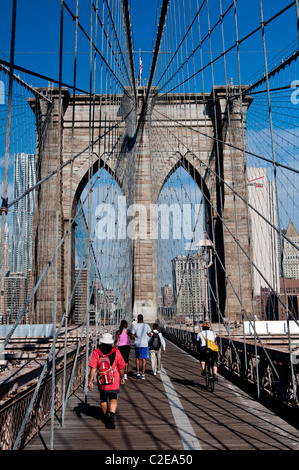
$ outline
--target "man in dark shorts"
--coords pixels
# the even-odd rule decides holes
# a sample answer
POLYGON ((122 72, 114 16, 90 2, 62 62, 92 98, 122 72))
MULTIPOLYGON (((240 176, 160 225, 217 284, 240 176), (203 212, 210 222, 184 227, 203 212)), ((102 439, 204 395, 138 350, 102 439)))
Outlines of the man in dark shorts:
POLYGON ((147 359, 149 355, 148 348, 148 342, 151 335, 151 330, 150 326, 143 321, 143 315, 139 314, 137 318, 137 323, 132 326, 131 331, 132 339, 135 339, 135 350, 136 372, 137 370, 136 377, 140 379, 140 361, 141 365, 142 372, 141 379, 145 380, 146 359, 147 359))
POLYGON ((89 367, 90 367, 89 382, 89 390, 93 391, 93 380, 98 368, 98 363, 102 353, 105 356, 109 355, 110 362, 112 366, 113 374, 113 383, 103 385, 98 382, 98 387, 100 394, 100 401, 101 407, 104 417, 104 421, 107 428, 111 429, 115 429, 115 423, 114 421, 117 408, 117 401, 120 385, 125 383, 124 374, 125 362, 119 350, 113 347, 114 339, 110 333, 105 333, 100 340, 99 348, 95 349, 90 360, 89 367), (110 402, 110 407, 108 407, 108 399, 110 402))

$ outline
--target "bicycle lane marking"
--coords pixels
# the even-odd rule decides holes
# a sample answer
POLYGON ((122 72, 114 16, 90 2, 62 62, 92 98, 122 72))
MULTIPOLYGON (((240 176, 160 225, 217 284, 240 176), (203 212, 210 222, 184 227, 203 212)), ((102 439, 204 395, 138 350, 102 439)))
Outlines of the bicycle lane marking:
POLYGON ((161 373, 161 378, 171 409, 178 430, 185 450, 203 450, 197 438, 193 428, 182 405, 180 400, 164 368, 162 366, 161 373))

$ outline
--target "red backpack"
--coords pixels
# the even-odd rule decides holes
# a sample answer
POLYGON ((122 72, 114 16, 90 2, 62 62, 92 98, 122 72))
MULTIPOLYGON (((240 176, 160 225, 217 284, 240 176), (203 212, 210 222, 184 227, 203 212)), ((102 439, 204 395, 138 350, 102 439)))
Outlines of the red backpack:
POLYGON ((115 349, 117 348, 113 348, 110 353, 105 356, 103 354, 99 349, 99 354, 100 356, 98 362, 98 373, 97 377, 98 379, 98 383, 101 385, 108 385, 113 383, 114 381, 114 373, 116 369, 116 366, 113 370, 110 360, 108 356, 117 350, 115 349))

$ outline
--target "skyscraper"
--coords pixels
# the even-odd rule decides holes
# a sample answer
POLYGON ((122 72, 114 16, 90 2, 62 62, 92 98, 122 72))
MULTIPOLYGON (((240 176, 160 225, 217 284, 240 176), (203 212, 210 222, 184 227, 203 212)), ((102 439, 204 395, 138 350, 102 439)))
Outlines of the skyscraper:
MULTIPOLYGON (((27 278, 21 273, 9 273, 11 274, 3 279, 3 295, 1 305, 1 312, 4 318, 4 322, 8 324, 14 323, 24 306, 27 299, 27 278)), ((26 322, 26 317, 23 317, 22 322, 26 322)))
MULTIPOLYGON (((4 231, 3 242, 3 246, 1 252, 3 254, 2 265, 2 276, 4 277, 7 273, 9 270, 9 228, 7 222, 5 225, 4 231)), ((2 229, 0 226, 0 242, 2 242, 2 229)))
POLYGON ((291 243, 284 239, 283 242, 283 250, 282 252, 283 258, 282 258, 283 276, 287 278, 299 279, 299 253, 298 249, 299 245, 299 235, 296 229, 293 224, 292 220, 290 219, 288 227, 286 231, 285 236, 293 243, 291 243), (294 246, 296 244, 297 248, 294 246))
MULTIPOLYGON (((1 267, 2 271, 0 279, 0 284, 1 282, 0 289, 0 311, 1 315, 3 313, 4 291, 4 278, 7 274, 9 270, 9 264, 8 260, 9 256, 9 228, 7 223, 6 222, 4 229, 4 235, 2 238, 2 229, 0 226, 0 243, 3 243, 1 247, 0 246, 1 257, 2 255, 1 263, 1 267)), ((3 317, 3 315, 1 319, 0 317, 0 324, 1 324, 3 317)))
MULTIPOLYGON (((15 203, 13 207, 12 247, 11 268, 12 272, 24 273, 26 275, 32 264, 32 226, 35 204, 35 195, 33 190, 15 203)), ((36 177, 35 162, 35 155, 23 153, 15 154, 14 161, 14 198, 18 197, 35 184, 36 177)))
POLYGON ((166 308, 174 306, 173 305, 173 289, 171 284, 167 285, 166 285, 161 289, 163 302, 163 307, 167 307, 166 308))
POLYGON ((87 275, 88 273, 86 268, 81 269, 81 275, 79 269, 75 269, 76 282, 79 275, 80 274, 80 278, 78 281, 77 286, 75 292, 75 324, 83 324, 86 315, 87 305, 87 275))
POLYGON ((181 255, 172 260, 172 273, 173 281, 174 303, 177 315, 180 316, 189 317, 190 321, 203 321, 204 317, 205 303, 205 284, 204 269, 200 262, 198 254, 195 254, 189 257, 181 255))
POLYGON ((261 288, 269 288, 274 292, 279 293, 280 289, 280 271, 278 241, 278 233, 273 227, 277 227, 277 216, 274 186, 272 181, 267 180, 266 168, 247 168, 248 202, 255 210, 248 208, 251 215, 252 226, 253 270, 253 280, 254 296, 261 295, 261 288))

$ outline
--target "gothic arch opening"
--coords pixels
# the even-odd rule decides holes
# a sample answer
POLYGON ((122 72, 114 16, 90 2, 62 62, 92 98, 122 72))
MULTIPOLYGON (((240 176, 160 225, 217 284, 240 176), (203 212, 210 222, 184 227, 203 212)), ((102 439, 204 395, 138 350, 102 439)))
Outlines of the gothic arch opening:
POLYGON ((172 242, 166 258, 164 254, 167 244, 161 237, 157 241, 157 286, 159 310, 167 314, 180 316, 179 312, 188 311, 192 314, 186 315, 190 324, 203 320, 208 309, 210 319, 214 321, 218 318, 219 309, 223 312, 226 299, 225 288, 225 276, 223 275, 224 257, 222 230, 218 219, 215 215, 215 199, 213 182, 206 166, 200 164, 199 160, 189 153, 179 158, 165 177, 159 193, 158 205, 165 203, 168 207, 168 212, 174 214, 181 220, 172 227, 172 242), (216 247, 213 256, 213 263, 208 272, 208 296, 203 291, 203 271, 198 258, 199 249, 197 245, 203 238, 203 231, 216 247), (192 294, 190 283, 193 283, 194 294, 192 294), (180 297, 184 299, 180 306, 180 297), (208 305, 206 305, 206 297, 208 297, 208 305), (173 303, 170 309, 170 299, 173 303), (165 258, 164 264, 160 261, 165 258), (173 211, 169 211, 172 205, 173 211), (168 290, 168 298, 165 297, 168 290))
POLYGON ((181 159, 166 177, 158 197, 158 235, 156 248, 157 260, 157 301, 159 314, 165 317, 175 318, 180 321, 195 324, 203 320, 205 300, 204 298, 203 279, 200 275, 200 270, 197 245, 202 236, 204 225, 204 205, 203 196, 199 186, 186 167, 186 162, 181 159))
POLYGON ((89 318, 92 323, 98 321, 102 325, 119 324, 121 318, 127 318, 131 315, 132 303, 132 266, 133 258, 131 241, 126 237, 125 217, 127 209, 125 197, 119 183, 110 168, 101 161, 93 165, 90 179, 88 172, 83 176, 77 188, 73 202, 73 212, 75 219, 72 236, 73 253, 72 262, 72 282, 77 284, 74 307, 75 323, 83 323, 88 308, 89 318), (90 245, 88 257, 88 240, 90 245))

